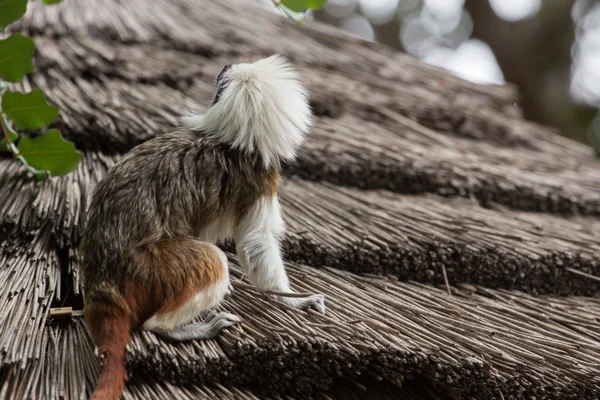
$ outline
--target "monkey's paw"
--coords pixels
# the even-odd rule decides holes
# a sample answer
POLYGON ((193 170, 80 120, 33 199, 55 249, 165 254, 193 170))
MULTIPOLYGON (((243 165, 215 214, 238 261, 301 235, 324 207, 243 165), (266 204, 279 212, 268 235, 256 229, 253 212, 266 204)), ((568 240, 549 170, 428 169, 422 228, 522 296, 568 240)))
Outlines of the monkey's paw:
POLYGON ((324 295, 320 294, 316 294, 308 297, 302 298, 294 298, 286 297, 279 299, 289 305, 296 308, 303 309, 313 309, 323 314, 327 313, 325 304, 324 295))
POLYGON ((228 288, 224 296, 224 300, 229 300, 234 292, 234 289, 232 285, 230 284, 229 283, 228 288))

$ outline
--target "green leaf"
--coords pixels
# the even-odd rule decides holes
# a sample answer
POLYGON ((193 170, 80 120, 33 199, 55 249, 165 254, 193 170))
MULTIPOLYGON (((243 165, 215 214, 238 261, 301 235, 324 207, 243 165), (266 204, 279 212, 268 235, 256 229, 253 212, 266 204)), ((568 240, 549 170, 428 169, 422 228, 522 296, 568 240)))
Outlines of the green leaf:
POLYGON ((285 6, 291 10, 295 12, 305 12, 310 9, 316 10, 322 8, 327 2, 327 0, 281 0, 281 4, 285 6))
POLYGON ((18 19, 25 14, 27 8, 27 4, 28 0, 0 0, 0 27, 4 28, 10 24, 18 19))
POLYGON ((60 133, 57 129, 51 129, 45 135, 35 138, 22 137, 18 146, 21 155, 28 165, 40 171, 44 170, 49 172, 51 176, 65 175, 74 170, 77 166, 83 155, 81 152, 77 151, 73 143, 63 139, 60 133))
POLYGON ((0 76, 5 80, 11 82, 18 82, 22 80, 24 75, 34 70, 32 59, 35 47, 34 41, 29 37, 16 33, 4 40, 0 40, 0 76))
MULTIPOLYGON (((0 151, 9 152, 10 152, 10 149, 7 144, 5 139, 1 139, 3 140, 0 140, 0 151)), ((8 132, 8 136, 10 140, 11 143, 13 143, 17 140, 19 136, 18 133, 14 132, 8 132)))
POLYGON ((47 5, 51 5, 60 3, 63 0, 42 0, 43 3, 47 5))
MULTIPOLYGON (((16 131, 13 130, 5 116, 3 114, 1 122, 0 123, 4 124, 4 128, 6 131, 8 136, 11 143, 13 143, 18 139, 19 135, 16 131)), ((0 152, 5 151, 10 152, 10 149, 7 144, 3 134, 0 134, 0 152)))
POLYGON ((43 91, 39 89, 35 89, 31 93, 23 94, 16 92, 5 92, 2 97, 2 102, 1 104, 3 112, 14 122, 17 130, 30 129, 37 129, 48 125, 55 120, 58 115, 58 108, 47 104, 43 91))
POLYGON ((293 11, 286 7, 282 5, 278 6, 284 13, 287 17, 295 21, 298 26, 300 26, 304 20, 305 14, 304 12, 297 12, 293 11))

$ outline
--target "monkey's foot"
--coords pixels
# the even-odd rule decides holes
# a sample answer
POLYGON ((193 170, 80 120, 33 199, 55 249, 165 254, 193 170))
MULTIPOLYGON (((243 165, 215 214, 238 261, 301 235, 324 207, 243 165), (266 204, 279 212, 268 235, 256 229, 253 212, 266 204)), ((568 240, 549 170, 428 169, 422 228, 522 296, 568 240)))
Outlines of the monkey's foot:
POLYGON ((233 325, 242 320, 239 316, 224 312, 216 313, 211 311, 204 320, 204 321, 182 326, 169 331, 159 330, 153 330, 156 334, 163 338, 178 341, 209 339, 215 337, 222 329, 233 325))
POLYGON ((326 314, 326 308, 324 299, 324 295, 320 294, 317 294, 302 298, 280 297, 279 299, 286 304, 296 308, 303 309, 314 309, 322 314, 326 314))

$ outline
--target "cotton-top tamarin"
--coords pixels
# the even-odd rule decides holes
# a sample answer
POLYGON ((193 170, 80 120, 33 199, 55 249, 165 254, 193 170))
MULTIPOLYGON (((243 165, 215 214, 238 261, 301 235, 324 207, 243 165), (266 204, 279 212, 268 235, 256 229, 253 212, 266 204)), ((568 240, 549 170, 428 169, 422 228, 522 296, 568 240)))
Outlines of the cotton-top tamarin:
MULTIPOLYGON (((206 339, 238 321, 239 317, 226 313, 212 313, 201 322, 193 322, 197 317, 219 304, 230 291, 227 257, 214 243, 229 238, 234 238, 240 265, 257 289, 279 292, 291 292, 279 244, 285 230, 277 195, 281 162, 292 161, 311 125, 311 114, 306 92, 297 74, 284 58, 276 55, 255 62, 227 65, 218 74, 213 102, 203 115, 184 115, 181 128, 139 145, 122 158, 96 187, 89 209, 81 247, 84 258, 85 317, 103 360, 103 368, 93 399, 119 399, 127 376, 125 365, 125 348, 130 339, 131 330, 140 327, 172 340, 206 339)), ((316 294, 305 298, 278 296, 279 300, 298 308, 313 307, 325 313, 324 296, 316 294)))

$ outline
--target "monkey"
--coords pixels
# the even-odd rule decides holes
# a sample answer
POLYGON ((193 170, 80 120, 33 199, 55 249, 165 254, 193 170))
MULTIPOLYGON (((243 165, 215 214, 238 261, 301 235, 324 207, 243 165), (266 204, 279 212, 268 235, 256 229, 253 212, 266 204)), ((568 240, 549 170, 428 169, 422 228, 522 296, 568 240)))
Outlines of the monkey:
POLYGON ((113 166, 95 188, 88 208, 80 247, 83 254, 84 316, 97 350, 102 357, 102 371, 92 397, 96 400, 119 399, 126 381, 125 350, 134 329, 149 330, 166 339, 178 341, 213 338, 222 329, 241 321, 238 316, 224 312, 210 312, 201 322, 197 320, 222 302, 231 292, 227 256, 216 244, 227 239, 233 239, 240 267, 258 290, 274 292, 276 299, 290 306, 301 309, 312 308, 325 314, 324 295, 314 294, 307 297, 284 296, 292 290, 283 263, 281 243, 285 228, 277 193, 283 163, 295 161, 297 151, 314 123, 307 92, 298 73, 284 56, 274 55, 257 61, 225 65, 217 75, 212 103, 202 114, 189 113, 182 116, 178 127, 134 147, 113 166))

